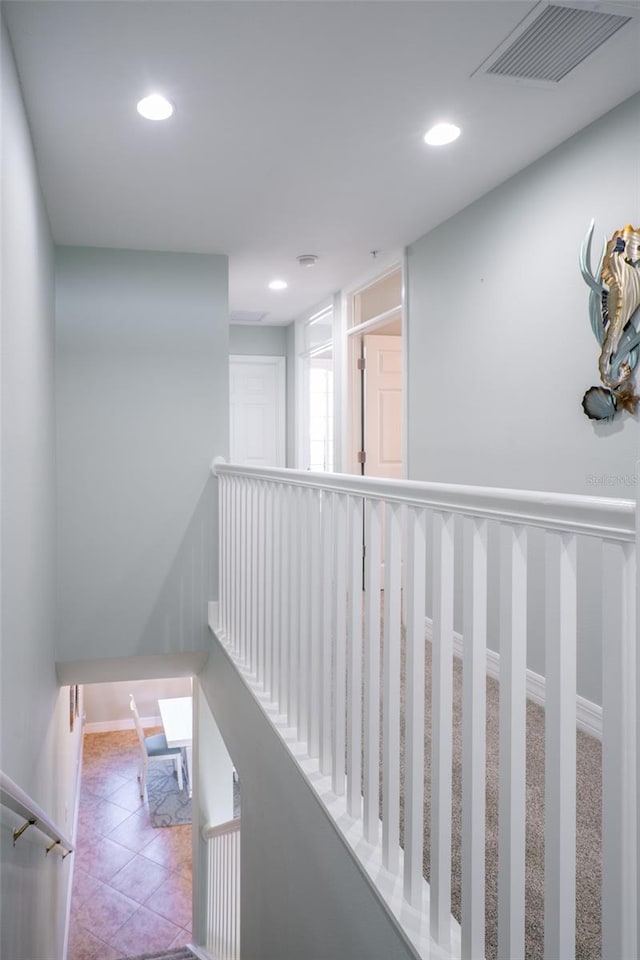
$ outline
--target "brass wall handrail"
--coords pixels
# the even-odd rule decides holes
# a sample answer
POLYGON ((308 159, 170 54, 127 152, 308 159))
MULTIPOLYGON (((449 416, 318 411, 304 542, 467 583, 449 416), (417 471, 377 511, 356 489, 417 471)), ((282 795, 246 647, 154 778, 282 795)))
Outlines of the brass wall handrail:
POLYGON ((34 827, 47 836, 52 842, 45 850, 45 855, 57 847, 61 850, 64 859, 68 854, 73 852, 73 846, 71 842, 58 828, 41 807, 4 772, 0 770, 0 803, 24 819, 22 825, 13 831, 14 846, 29 827, 34 827))

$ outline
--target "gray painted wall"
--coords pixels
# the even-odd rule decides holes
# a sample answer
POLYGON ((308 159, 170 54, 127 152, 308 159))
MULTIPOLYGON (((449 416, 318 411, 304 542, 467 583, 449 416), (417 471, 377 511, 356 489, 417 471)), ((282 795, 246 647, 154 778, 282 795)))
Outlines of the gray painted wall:
POLYGON ((158 699, 191 696, 192 692, 191 678, 187 677, 124 681, 88 684, 84 685, 84 708, 87 725, 91 724, 118 723, 125 722, 133 729, 133 718, 130 708, 129 695, 133 694, 139 714, 144 722, 145 718, 159 718, 158 699))
MULTIPOLYGON (((215 484, 208 473, 213 456, 228 452, 228 370, 227 259, 217 256, 61 247, 56 252, 56 320, 59 564, 59 619, 57 660, 66 661, 182 653, 205 646, 207 601, 214 598, 216 526, 215 484)), ((167 675, 155 669, 146 676, 167 675)))
POLYGON ((287 326, 267 326, 231 324, 229 328, 229 354, 268 356, 286 356, 286 342, 287 326))
POLYGON ((239 774, 242 790, 241 865, 241 936, 243 960, 407 960, 414 955, 402 940, 289 753, 219 645, 214 638, 211 655, 199 681, 239 774))
MULTIPOLYGON (((58 689, 54 665, 55 517, 53 251, 48 221, 39 187, 32 146, 10 44, 1 21, 2 117, 2 524, 1 763, 2 769, 70 835, 72 830, 80 739, 78 724, 69 732, 69 688, 58 689)), ((0 956, 8 958, 62 957, 65 920, 72 858, 62 861, 55 853, 45 859, 42 839, 32 830, 14 850, 11 839, 11 816, 3 811, 1 833, 0 956)))
MULTIPOLYGON (((637 159, 640 154, 640 96, 634 97, 408 248, 408 375, 409 409, 408 440, 409 476, 418 479, 632 498, 640 440, 639 419, 623 413, 611 424, 595 425, 584 416, 580 401, 586 388, 598 382, 596 345, 587 315, 587 289, 577 268, 580 245, 591 218, 595 217, 598 256, 601 238, 638 217, 640 194, 637 159)), ((599 578, 598 553, 591 544, 579 544, 581 584, 579 692, 600 703, 600 610, 595 587, 599 578)), ((544 674, 543 570, 540 538, 534 538, 530 576, 531 597, 529 665, 544 674)), ((490 646, 497 649, 495 603, 490 618, 490 646)))

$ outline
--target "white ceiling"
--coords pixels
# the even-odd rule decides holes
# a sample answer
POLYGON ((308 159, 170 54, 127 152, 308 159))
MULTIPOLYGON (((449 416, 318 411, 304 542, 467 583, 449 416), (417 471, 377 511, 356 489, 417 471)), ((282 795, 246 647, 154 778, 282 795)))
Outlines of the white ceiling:
POLYGON ((66 2, 3 2, 27 105, 44 193, 57 243, 220 253, 230 256, 230 308, 268 312, 270 322, 286 322, 369 267, 371 249, 388 251, 409 243, 640 89, 640 19, 631 22, 552 90, 469 76, 535 5, 523 0, 424 2, 315 2, 311 0, 203 2, 66 2), (176 115, 166 123, 144 122, 135 111, 136 100, 156 88, 176 102, 176 115), (421 142, 426 128, 442 117, 456 121, 464 130, 458 143, 436 150, 421 142), (321 258, 312 270, 297 267, 295 256, 313 252, 321 258), (288 290, 273 294, 266 285, 275 275, 290 281, 288 290))

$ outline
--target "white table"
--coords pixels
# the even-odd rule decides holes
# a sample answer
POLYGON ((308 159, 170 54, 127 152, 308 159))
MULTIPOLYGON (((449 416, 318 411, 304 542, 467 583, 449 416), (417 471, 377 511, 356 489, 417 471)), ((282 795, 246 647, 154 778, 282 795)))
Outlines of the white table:
POLYGON ((189 796, 192 796, 192 715, 193 711, 192 702, 192 696, 175 698, 159 699, 158 704, 168 747, 185 747, 186 751, 189 786, 189 796))

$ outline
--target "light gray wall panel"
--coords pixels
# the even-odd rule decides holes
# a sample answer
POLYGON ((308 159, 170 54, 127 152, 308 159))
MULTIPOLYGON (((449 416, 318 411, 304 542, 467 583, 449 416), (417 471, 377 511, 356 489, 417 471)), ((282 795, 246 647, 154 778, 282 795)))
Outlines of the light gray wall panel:
MULTIPOLYGON (((594 424, 584 416, 580 402, 586 388, 599 382, 597 368, 598 348, 590 328, 587 310, 588 292, 578 268, 579 248, 592 216, 596 221, 595 258, 599 255, 601 238, 639 217, 640 193, 637 158, 640 154, 640 96, 636 96, 410 246, 408 251, 409 345, 409 475, 415 479, 633 498, 638 467, 640 432, 638 418, 625 413, 609 424, 594 424)), ((599 560, 594 544, 580 544, 581 582, 579 692, 600 703, 600 611, 597 599, 599 560)), ((539 538, 534 537, 531 569, 530 668, 544 674, 544 591, 539 538)), ((497 616, 494 590, 490 616, 490 646, 497 649, 497 616)), ((461 598, 458 590, 457 628, 461 629, 461 598)))
POLYGON ((208 470, 214 455, 228 455, 228 370, 227 259, 216 256, 62 247, 57 249, 56 319, 60 565, 58 659, 62 661, 181 652, 201 649, 205 643, 207 601, 213 599, 216 580, 216 488, 208 470))
MULTIPOLYGON (((16 70, 4 22, 0 20, 1 43, 2 187, 2 327, 1 520, 2 584, 0 664, 1 682, 1 764, 3 771, 34 799, 69 837, 72 833, 80 742, 80 724, 70 731, 69 688, 58 689, 54 659, 55 595, 54 300, 53 248, 48 221, 38 181, 33 151, 16 70)), ((3 808, 1 825, 0 956, 8 958, 62 957, 72 857, 63 861, 55 852, 45 859, 43 837, 30 830, 14 849, 11 832, 14 818, 3 808)))

